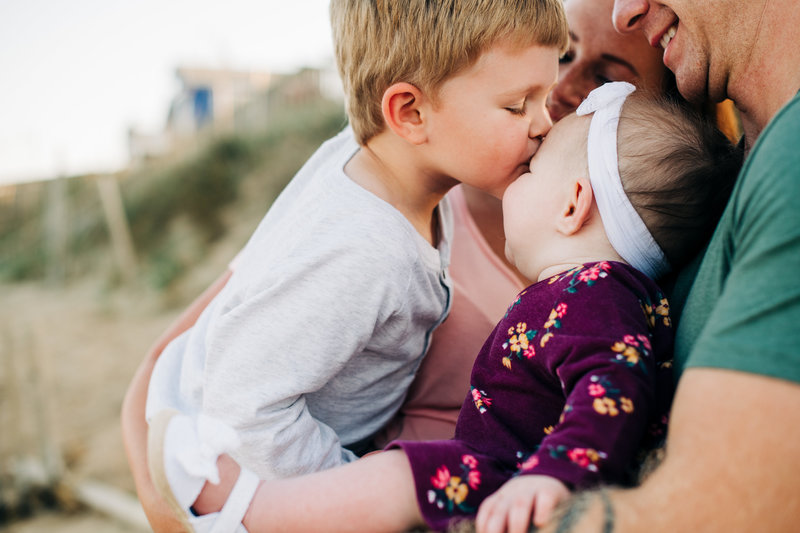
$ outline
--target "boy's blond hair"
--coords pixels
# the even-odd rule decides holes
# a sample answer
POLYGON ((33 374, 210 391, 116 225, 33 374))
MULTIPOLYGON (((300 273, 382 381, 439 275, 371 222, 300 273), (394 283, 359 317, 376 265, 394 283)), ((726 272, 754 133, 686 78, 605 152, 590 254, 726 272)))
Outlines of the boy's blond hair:
POLYGON ((568 40, 568 30, 561 0, 331 0, 330 10, 334 44, 338 67, 344 88, 348 116, 357 139, 362 145, 385 128, 381 105, 384 92, 394 83, 406 82, 415 86, 436 102, 436 92, 443 82, 473 64, 485 50, 500 41, 519 48, 534 45, 550 46, 565 50, 568 40))

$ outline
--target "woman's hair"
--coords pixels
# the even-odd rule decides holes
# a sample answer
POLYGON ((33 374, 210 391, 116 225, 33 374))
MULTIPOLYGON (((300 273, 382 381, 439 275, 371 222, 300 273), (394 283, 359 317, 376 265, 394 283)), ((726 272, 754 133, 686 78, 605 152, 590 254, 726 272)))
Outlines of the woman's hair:
POLYGON ((678 268, 695 256, 710 238, 726 204, 743 160, 743 149, 735 146, 714 124, 712 118, 692 109, 682 101, 644 92, 638 91, 630 95, 623 106, 619 122, 617 145, 620 177, 628 198, 664 252, 673 268, 678 268))
POLYGON ((407 82, 417 87, 435 100, 437 91, 443 82, 471 65, 491 46, 499 42, 521 47, 533 45, 552 46, 565 51, 568 41, 568 30, 561 0, 331 0, 330 10, 334 45, 339 73, 342 79, 350 122, 359 143, 363 144, 385 128, 381 105, 383 94, 388 87, 397 82, 407 82))

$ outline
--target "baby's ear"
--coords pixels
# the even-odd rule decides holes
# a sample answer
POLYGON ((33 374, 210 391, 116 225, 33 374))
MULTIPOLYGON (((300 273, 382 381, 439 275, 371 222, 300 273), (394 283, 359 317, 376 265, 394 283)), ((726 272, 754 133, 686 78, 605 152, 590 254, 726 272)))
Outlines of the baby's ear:
POLYGON ((382 100, 382 113, 387 126, 397 135, 405 139, 412 144, 422 144, 427 138, 421 106, 424 95, 416 86, 405 82, 397 82, 385 90, 382 100))
POLYGON ((564 207, 560 213, 557 227, 560 232, 565 235, 572 235, 578 232, 588 220, 592 209, 593 197, 593 193, 589 179, 584 177, 571 181, 564 207))

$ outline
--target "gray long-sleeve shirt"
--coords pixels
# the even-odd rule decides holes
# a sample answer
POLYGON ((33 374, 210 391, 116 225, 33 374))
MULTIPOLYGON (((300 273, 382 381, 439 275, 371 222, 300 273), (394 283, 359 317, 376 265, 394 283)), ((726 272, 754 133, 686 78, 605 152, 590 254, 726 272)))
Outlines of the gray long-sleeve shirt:
POLYGON ((349 128, 321 146, 274 203, 245 248, 227 285, 206 309, 195 326, 169 344, 155 366, 148 394, 147 417, 169 406, 191 413, 203 411, 232 425, 242 437, 243 446, 232 455, 264 478, 284 477, 328 468, 355 458, 344 446, 365 440, 386 423, 398 408, 428 345, 431 332, 444 319, 449 307, 450 292, 447 270, 452 222, 446 200, 438 207, 442 237, 437 248, 432 247, 398 210, 350 180, 342 169, 359 148, 349 128))

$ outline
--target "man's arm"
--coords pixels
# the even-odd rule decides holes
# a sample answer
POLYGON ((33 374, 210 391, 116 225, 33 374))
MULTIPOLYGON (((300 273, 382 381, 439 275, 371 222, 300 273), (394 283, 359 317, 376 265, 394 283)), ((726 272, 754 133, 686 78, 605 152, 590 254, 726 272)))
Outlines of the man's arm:
POLYGON ((602 532, 747 531, 797 531, 800 514, 800 455, 797 451, 800 440, 800 385, 787 381, 734 371, 706 368, 690 368, 682 375, 673 406, 665 460, 639 488, 592 494, 574 499, 562 516, 542 531, 551 532, 602 532))
POLYGON ((227 270, 204 291, 176 320, 161 336, 149 350, 133 378, 126 393, 122 406, 121 419, 124 446, 140 502, 153 529, 158 532, 181 531, 181 524, 174 516, 167 504, 158 494, 149 476, 146 453, 148 428, 145 418, 145 406, 150 376, 157 359, 170 341, 192 326, 209 303, 223 288, 232 274, 232 270, 227 270))

